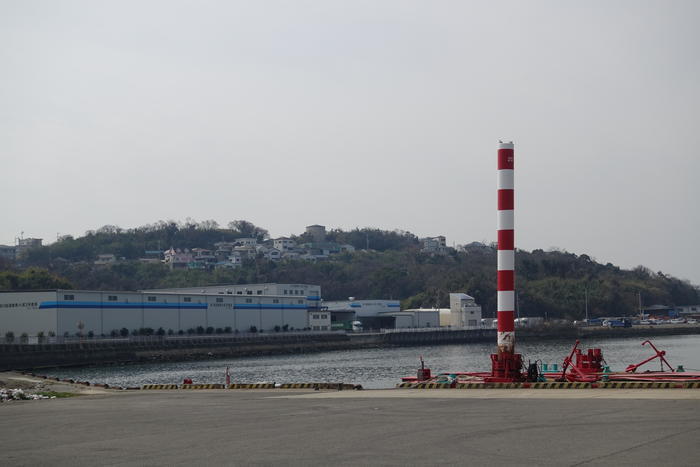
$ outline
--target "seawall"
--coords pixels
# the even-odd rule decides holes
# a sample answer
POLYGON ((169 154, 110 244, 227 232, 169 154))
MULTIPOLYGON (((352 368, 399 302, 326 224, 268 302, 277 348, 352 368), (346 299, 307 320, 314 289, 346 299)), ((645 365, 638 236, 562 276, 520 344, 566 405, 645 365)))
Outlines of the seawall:
MULTIPOLYGON (((27 369, 46 367, 92 365, 157 361, 179 361, 295 353, 301 353, 401 346, 436 345, 481 342, 495 342, 495 329, 461 330, 437 329, 433 330, 408 330, 400 332, 347 334, 341 332, 312 335, 278 334, 250 337, 212 337, 169 339, 165 338, 144 342, 122 341, 88 341, 62 344, 0 345, 0 370, 27 369)), ((523 341, 545 339, 570 339, 640 337, 691 334, 700 334, 700 326, 680 325, 676 326, 640 326, 629 328, 615 328, 591 327, 586 328, 564 327, 548 327, 517 329, 517 339, 523 341)))

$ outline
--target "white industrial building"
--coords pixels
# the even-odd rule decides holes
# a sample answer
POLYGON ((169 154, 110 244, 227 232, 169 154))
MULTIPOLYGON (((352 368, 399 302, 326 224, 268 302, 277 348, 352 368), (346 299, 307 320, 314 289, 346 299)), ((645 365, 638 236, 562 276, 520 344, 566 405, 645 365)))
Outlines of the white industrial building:
POLYGON ((450 293, 450 308, 424 308, 408 309, 403 311, 410 312, 435 312, 439 313, 439 325, 443 327, 468 328, 476 328, 483 327, 482 318, 481 306, 477 305, 474 298, 464 293, 450 293))
POLYGON ((482 313, 481 306, 476 303, 474 297, 471 296, 464 293, 450 293, 450 311, 451 321, 450 325, 454 327, 464 327, 475 328, 481 326, 482 313))
POLYGON ((401 310, 399 300, 356 300, 352 298, 346 301, 336 301, 324 302, 324 306, 331 314, 331 318, 334 323, 360 321, 364 329, 399 328, 409 328, 440 327, 438 310, 401 310))
POLYGON ((330 313, 321 309, 320 286, 301 284, 250 284, 127 292, 61 290, 20 292, 0 292, 0 333, 13 332, 16 337, 24 333, 32 337, 40 333, 62 335, 88 334, 109 335, 113 330, 149 328, 187 332, 198 327, 226 328, 246 332, 252 329, 270 331, 277 327, 292 330, 308 329, 322 331, 331 329, 330 313))

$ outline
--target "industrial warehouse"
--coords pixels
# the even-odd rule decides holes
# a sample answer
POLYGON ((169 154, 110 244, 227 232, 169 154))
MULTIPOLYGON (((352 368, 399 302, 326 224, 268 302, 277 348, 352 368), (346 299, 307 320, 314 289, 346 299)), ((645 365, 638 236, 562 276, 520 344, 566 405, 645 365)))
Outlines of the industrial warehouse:
POLYGON ((353 296, 345 301, 325 301, 322 306, 330 312, 333 329, 342 328, 342 323, 356 323, 352 328, 369 329, 423 328, 440 327, 469 328, 473 329, 483 327, 481 306, 477 305, 473 297, 463 293, 450 293, 450 308, 417 308, 401 310, 399 300, 356 300, 353 296))
POLYGON ((415 309, 401 310, 399 300, 355 300, 323 302, 320 285, 267 283, 262 284, 227 285, 134 291, 101 291, 55 290, 20 292, 0 292, 0 333, 33 336, 106 336, 121 332, 145 329, 173 334, 190 333, 210 328, 222 333, 308 330, 315 331, 446 327, 476 328, 481 326, 481 308, 466 294, 451 294, 451 309, 415 309))
POLYGON ((330 329, 330 315, 320 309, 321 297, 320 286, 301 284, 251 284, 179 289, 167 289, 126 292, 62 290, 0 293, 0 331, 18 334, 37 335, 108 335, 123 328, 130 331, 147 328, 177 333, 199 328, 219 328, 234 332, 308 329, 321 331, 330 329))

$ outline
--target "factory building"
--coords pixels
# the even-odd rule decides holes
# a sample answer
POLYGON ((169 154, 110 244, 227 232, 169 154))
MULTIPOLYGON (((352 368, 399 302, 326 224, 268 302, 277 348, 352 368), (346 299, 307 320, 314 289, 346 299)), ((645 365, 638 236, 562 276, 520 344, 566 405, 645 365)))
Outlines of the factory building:
POLYGON ((474 297, 463 293, 450 293, 450 316, 451 320, 450 325, 453 327, 462 327, 475 328, 481 326, 482 313, 481 306, 476 303, 474 297))
POLYGON ((25 292, 0 292, 0 333, 12 332, 17 336, 25 333, 30 336, 53 333, 57 335, 93 334, 97 336, 110 334, 113 330, 151 328, 186 332, 197 327, 228 328, 242 332, 257 330, 271 331, 275 329, 327 331, 331 329, 330 314, 320 308, 320 286, 300 284, 251 284, 128 292, 60 290, 25 292))
POLYGON ((476 328, 483 327, 481 306, 476 303, 474 298, 464 293, 450 293, 450 308, 424 308, 408 309, 403 311, 416 313, 421 312, 439 312, 439 325, 442 327, 467 328, 476 328))
POLYGON ((439 312, 435 310, 401 310, 399 300, 355 300, 352 296, 349 300, 324 302, 324 309, 330 311, 333 329, 349 329, 352 322, 360 321, 362 329, 410 328, 439 327, 439 312))

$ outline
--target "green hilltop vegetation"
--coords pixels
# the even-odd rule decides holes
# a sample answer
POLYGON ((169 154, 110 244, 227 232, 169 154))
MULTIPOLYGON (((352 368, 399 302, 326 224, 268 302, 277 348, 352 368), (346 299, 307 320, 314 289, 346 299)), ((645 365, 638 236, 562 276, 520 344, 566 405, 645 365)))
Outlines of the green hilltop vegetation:
MULTIPOLYGON (((330 230, 326 240, 355 246, 356 251, 334 255, 323 261, 285 260, 274 263, 260 256, 246 260, 241 268, 208 270, 194 269, 171 270, 163 264, 140 262, 146 251, 164 250, 171 247, 213 249, 214 243, 244 237, 255 237, 261 242, 269 240, 268 231, 245 221, 233 221, 224 229, 213 221, 196 222, 189 220, 184 223, 169 221, 126 230, 113 226, 106 226, 78 238, 66 237, 50 245, 29 250, 18 263, 0 262, 0 290, 20 290, 58 288, 113 290, 130 290, 232 283, 236 284, 270 282, 321 284, 324 300, 338 300, 353 296, 359 299, 399 299, 404 307, 449 307, 449 292, 465 292, 473 296, 483 307, 486 316, 494 316, 496 302, 496 249, 491 245, 471 244, 459 250, 449 249, 446 255, 422 254, 420 238, 408 232, 372 229, 330 230), (113 254, 121 260, 106 267, 93 264, 98 254, 113 254)), ((579 319, 584 316, 584 294, 588 290, 589 316, 633 315, 638 311, 638 292, 646 304, 685 305, 700 303, 700 290, 688 282, 639 266, 632 270, 624 270, 611 264, 600 264, 584 254, 576 255, 565 251, 517 250, 516 269, 520 316, 579 319)), ((299 243, 311 240, 303 234, 290 237, 299 243)))

